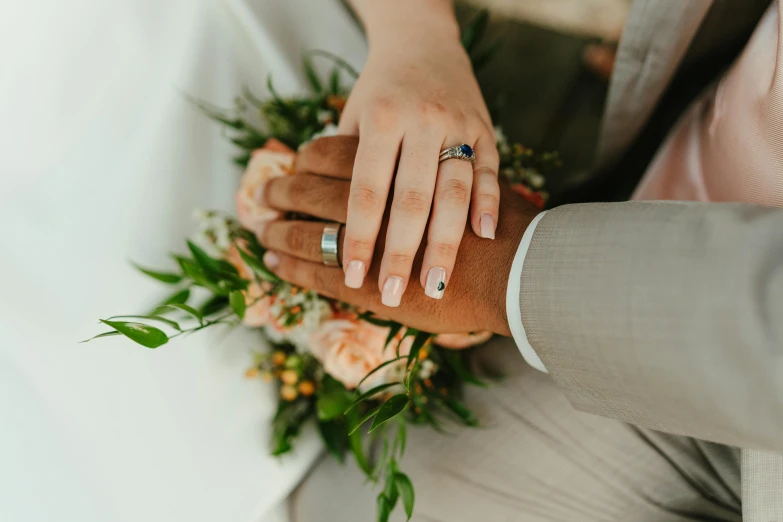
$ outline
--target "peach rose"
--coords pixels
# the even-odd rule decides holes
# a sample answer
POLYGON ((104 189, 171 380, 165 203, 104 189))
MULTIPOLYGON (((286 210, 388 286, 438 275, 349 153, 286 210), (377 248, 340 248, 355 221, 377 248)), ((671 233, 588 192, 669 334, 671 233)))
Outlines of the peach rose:
POLYGON ((262 327, 274 320, 270 311, 272 303, 272 298, 268 296, 262 297, 265 289, 255 282, 253 272, 242 259, 236 244, 232 243, 226 252, 225 256, 225 260, 232 264, 238 271, 241 278, 252 281, 248 288, 244 293, 245 300, 247 307, 242 323, 247 326, 252 327, 262 327))
MULTIPOLYGON (((309 338, 309 347, 314 356, 321 361, 326 372, 341 382, 349 389, 354 389, 367 374, 381 364, 396 357, 396 349, 393 343, 384 349, 384 345, 389 332, 389 328, 379 327, 365 321, 342 319, 333 319, 325 321, 309 338)), ((393 364, 387 367, 387 371, 380 371, 365 382, 363 388, 369 389, 386 381, 387 374, 399 373, 393 364)), ((400 344, 400 355, 408 355, 413 341, 412 337, 408 337, 400 344)), ((398 339, 403 336, 400 332, 398 339)), ((404 366, 404 361, 399 362, 404 366)))
POLYGON ((276 139, 269 139, 263 148, 254 151, 241 181, 239 189, 235 197, 238 218, 242 226, 257 233, 263 223, 277 218, 280 214, 276 211, 263 206, 260 202, 263 186, 271 179, 293 174, 295 152, 276 139))
POLYGON ((465 349, 485 342, 493 336, 492 332, 484 331, 483 332, 473 333, 440 334, 435 337, 433 341, 436 344, 445 348, 454 349, 465 349))

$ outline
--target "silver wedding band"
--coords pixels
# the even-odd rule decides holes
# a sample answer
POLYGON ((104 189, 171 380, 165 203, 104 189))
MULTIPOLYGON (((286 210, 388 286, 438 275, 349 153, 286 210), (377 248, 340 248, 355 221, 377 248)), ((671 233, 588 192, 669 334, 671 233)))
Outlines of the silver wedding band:
POLYGON ((323 264, 329 267, 339 267, 340 265, 338 255, 338 238, 341 225, 340 223, 325 223, 321 241, 321 251, 323 264))
POLYGON ((476 158, 472 147, 466 144, 456 145, 442 150, 439 156, 439 162, 441 162, 450 159, 458 159, 472 163, 476 163, 476 158))

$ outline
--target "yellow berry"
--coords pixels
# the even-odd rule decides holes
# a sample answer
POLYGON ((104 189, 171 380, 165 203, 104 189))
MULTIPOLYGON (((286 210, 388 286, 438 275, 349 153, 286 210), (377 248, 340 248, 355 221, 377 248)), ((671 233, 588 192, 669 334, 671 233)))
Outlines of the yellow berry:
POLYGON ((261 376, 264 382, 270 382, 272 381, 274 377, 272 373, 266 372, 264 372, 261 376))
POLYGON ((284 352, 280 351, 275 351, 272 355, 272 360, 273 364, 279 366, 284 364, 286 360, 286 355, 284 352))
POLYGON ((297 383, 299 377, 296 371, 292 370, 286 370, 281 373, 280 378, 282 382, 288 385, 293 385, 297 383))
POLYGON ((256 368, 250 368, 246 371, 245 376, 248 378, 253 378, 257 377, 258 373, 258 369, 256 368))
POLYGON ((297 398, 297 391, 295 387, 287 385, 283 385, 280 390, 280 394, 283 399, 290 402, 297 398))
POLYGON ((298 389, 301 394, 306 397, 310 396, 314 393, 315 389, 314 384, 310 381, 303 381, 298 385, 298 389))

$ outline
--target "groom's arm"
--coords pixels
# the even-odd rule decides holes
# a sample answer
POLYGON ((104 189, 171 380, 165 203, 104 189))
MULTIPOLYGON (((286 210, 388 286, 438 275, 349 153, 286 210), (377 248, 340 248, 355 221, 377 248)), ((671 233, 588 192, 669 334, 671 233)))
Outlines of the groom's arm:
POLYGON ((634 203, 569 205, 549 211, 536 226, 524 257, 518 295, 523 333, 552 376, 576 408, 660 430, 741 446, 783 451, 783 210, 732 204, 634 203))

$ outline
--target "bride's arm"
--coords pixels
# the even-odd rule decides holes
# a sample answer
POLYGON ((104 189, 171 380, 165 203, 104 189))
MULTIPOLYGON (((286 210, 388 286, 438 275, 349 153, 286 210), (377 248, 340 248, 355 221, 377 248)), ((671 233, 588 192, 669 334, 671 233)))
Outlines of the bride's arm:
POLYGON ((392 198, 391 215, 378 282, 386 306, 398 306, 411 276, 413 258, 421 243, 429 219, 427 246, 419 279, 428 296, 439 299, 447 288, 470 208, 472 230, 481 237, 494 239, 498 213, 497 152, 492 124, 469 60, 461 44, 459 30, 450 0, 401 0, 395 1, 351 0, 367 32, 370 49, 368 61, 351 95, 339 124, 341 134, 360 135, 360 144, 353 176, 344 247, 345 284, 354 288, 361 286, 369 269, 387 199, 392 198), (475 149, 476 164, 453 159, 438 163, 441 149, 466 144, 475 149))

